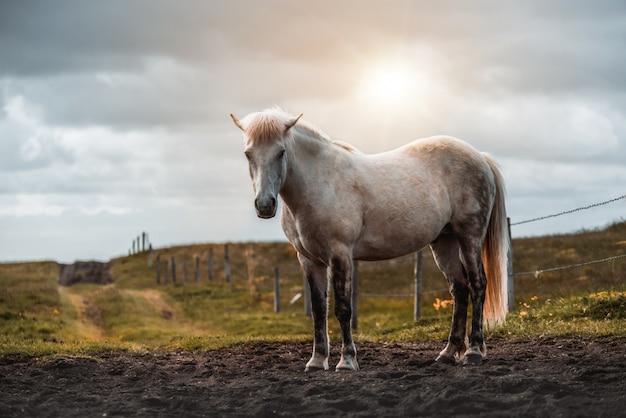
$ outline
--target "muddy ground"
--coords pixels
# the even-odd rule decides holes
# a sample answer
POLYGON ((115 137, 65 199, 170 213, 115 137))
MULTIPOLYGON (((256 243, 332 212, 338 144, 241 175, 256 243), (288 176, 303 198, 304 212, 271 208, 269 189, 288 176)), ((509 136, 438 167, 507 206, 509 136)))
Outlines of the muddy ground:
MULTIPOLYGON (((529 340, 488 340, 489 358, 482 367, 444 366, 433 361, 444 343, 427 342, 392 344, 357 342, 361 371, 356 373, 328 371, 304 373, 303 368, 310 355, 310 343, 271 344, 260 343, 216 351, 131 353, 119 352, 93 355, 82 358, 60 357, 41 359, 20 359, 16 357, 0 357, 0 416, 108 417, 118 416, 183 417, 259 417, 272 416, 309 417, 500 416, 575 417, 579 416, 608 417, 626 416, 626 338, 566 339, 542 338, 529 340)), ((336 363, 338 347, 333 347, 331 362, 336 363)))

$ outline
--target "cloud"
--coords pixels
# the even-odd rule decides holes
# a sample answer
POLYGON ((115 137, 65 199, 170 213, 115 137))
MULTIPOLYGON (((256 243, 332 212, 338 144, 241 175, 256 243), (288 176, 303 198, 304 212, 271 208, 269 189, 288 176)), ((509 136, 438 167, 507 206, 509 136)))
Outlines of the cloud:
MULTIPOLYGON (((531 1, 521 3, 430 1, 365 2, 354 0, 334 2, 245 1, 121 1, 94 2, 62 1, 0 2, 0 225, 6 240, 23 236, 56 243, 83 230, 99 238, 106 258, 141 229, 149 230, 160 243, 238 239, 277 239, 283 236, 276 222, 260 222, 254 217, 251 186, 238 132, 227 114, 244 115, 276 104, 303 116, 337 139, 347 141, 366 152, 381 152, 422 136, 452 134, 497 157, 507 177, 511 215, 520 219, 614 196, 623 182, 626 153, 626 87, 622 69, 626 66, 624 8, 621 0, 592 4, 583 0, 531 1), (417 81, 411 92, 395 102, 362 95, 367 71, 385 66, 402 68, 417 81)), ((87 238, 74 238, 64 251, 65 258, 88 248, 87 238)), ((545 228, 541 230, 568 230, 567 222, 545 228)), ((43 242, 40 249, 29 254, 46 254, 43 242)), ((26 243, 18 250, 28 255, 26 243)))

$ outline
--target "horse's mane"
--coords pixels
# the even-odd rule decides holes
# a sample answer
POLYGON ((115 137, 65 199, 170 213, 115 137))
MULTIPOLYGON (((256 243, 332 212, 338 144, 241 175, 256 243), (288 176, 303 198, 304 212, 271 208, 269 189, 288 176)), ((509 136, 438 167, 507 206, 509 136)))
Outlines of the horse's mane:
POLYGON ((242 121, 246 127, 246 134, 255 141, 264 142, 270 141, 279 136, 283 135, 285 129, 285 125, 289 120, 291 115, 277 108, 273 108, 260 112, 254 113, 249 115, 242 121))
MULTIPOLYGON (((283 134, 285 129, 286 124, 290 123, 296 117, 277 107, 273 107, 257 113, 254 113, 243 119, 246 126, 246 134, 256 141, 262 142, 269 141, 283 134)), ((360 153, 357 149, 351 145, 341 141, 334 141, 324 132, 311 123, 306 120, 299 119, 297 123, 292 129, 296 129, 309 138, 327 142, 340 147, 353 153, 360 153)))

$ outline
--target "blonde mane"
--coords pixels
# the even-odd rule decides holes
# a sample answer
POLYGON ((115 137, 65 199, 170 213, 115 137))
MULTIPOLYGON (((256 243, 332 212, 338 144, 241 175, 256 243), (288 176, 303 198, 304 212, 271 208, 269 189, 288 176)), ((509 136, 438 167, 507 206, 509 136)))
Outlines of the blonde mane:
POLYGON ((246 127, 246 134, 253 141, 262 143, 270 141, 284 134, 289 115, 285 112, 275 109, 268 109, 268 110, 250 115, 249 120, 246 117, 243 121, 246 127))
MULTIPOLYGON (((284 134, 286 125, 292 121, 294 116, 276 106, 257 113, 252 114, 243 121, 246 127, 246 133, 252 141, 261 143, 273 140, 275 138, 284 134)), ((324 132, 306 120, 300 119, 294 127, 296 129, 310 138, 328 142, 352 153, 361 153, 358 149, 351 145, 342 141, 337 141, 333 140, 324 132)))

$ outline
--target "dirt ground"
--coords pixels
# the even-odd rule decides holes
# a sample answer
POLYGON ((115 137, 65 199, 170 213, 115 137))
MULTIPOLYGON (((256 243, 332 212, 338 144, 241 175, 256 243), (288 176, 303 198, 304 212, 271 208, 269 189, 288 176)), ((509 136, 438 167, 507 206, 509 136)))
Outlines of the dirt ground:
MULTIPOLYGON (((542 338, 530 340, 488 340, 489 358, 481 367, 448 366, 432 361, 444 344, 432 342, 393 344, 357 342, 361 372, 321 371, 304 374, 303 368, 310 355, 311 345, 298 343, 280 344, 259 343, 218 351, 132 353, 116 352, 83 357, 62 357, 27 360, 0 356, 0 416, 110 417, 115 416, 186 417, 262 417, 269 416, 310 417, 499 416, 576 417, 580 416, 607 417, 626 416, 626 338, 569 339, 542 338)), ((331 363, 338 362, 337 346, 331 356, 331 363)))

